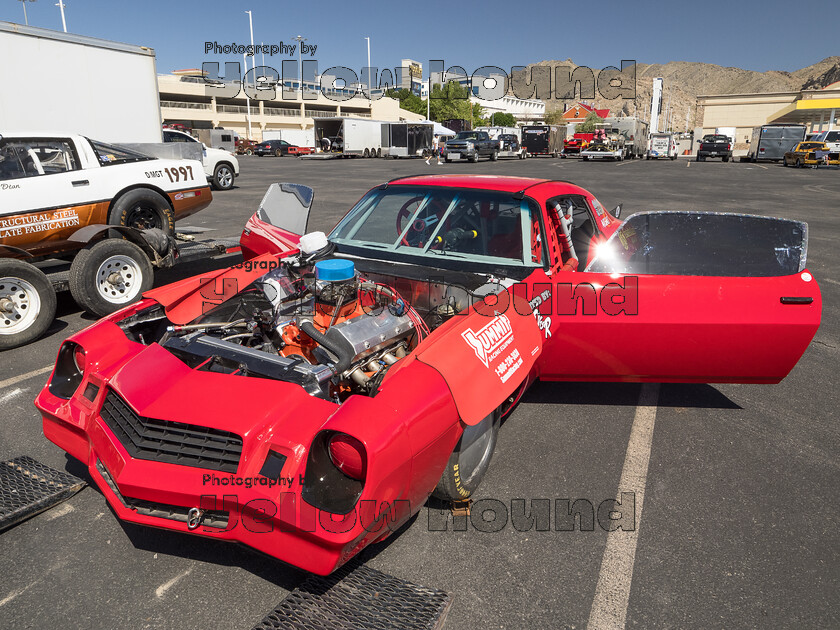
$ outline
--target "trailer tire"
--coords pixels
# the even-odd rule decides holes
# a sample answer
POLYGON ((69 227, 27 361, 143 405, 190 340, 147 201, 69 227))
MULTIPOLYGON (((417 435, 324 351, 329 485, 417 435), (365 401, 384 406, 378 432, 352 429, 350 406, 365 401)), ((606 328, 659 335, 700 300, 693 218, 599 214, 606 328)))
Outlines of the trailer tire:
POLYGON ((381 148, 378 148, 376 151, 376 156, 377 158, 381 158, 381 148))
POLYGON ((478 424, 473 426, 466 426, 462 435, 450 456, 441 478, 432 494, 437 498, 448 501, 463 500, 473 494, 480 484, 488 469, 495 448, 501 416, 500 408, 497 408, 478 424))
POLYGON ((69 282, 71 294, 78 305, 89 312, 101 317, 107 315, 140 299, 143 293, 151 288, 154 280, 152 265, 145 253, 136 245, 128 241, 120 239, 105 239, 80 251, 71 265, 69 282))
POLYGON ((13 259, 1 259, 0 264, 0 351, 21 346, 36 340, 46 332, 55 317, 57 300, 54 288, 44 273, 33 265, 13 259))
POLYGON ((368 158, 369 156, 369 151, 366 147, 363 152, 363 156, 364 158, 368 158))
POLYGON ((160 194, 152 190, 144 188, 136 188, 125 193, 116 199, 109 212, 108 219, 109 224, 135 228, 140 230, 154 228, 161 229, 168 237, 174 234, 174 215, 168 201, 160 194))

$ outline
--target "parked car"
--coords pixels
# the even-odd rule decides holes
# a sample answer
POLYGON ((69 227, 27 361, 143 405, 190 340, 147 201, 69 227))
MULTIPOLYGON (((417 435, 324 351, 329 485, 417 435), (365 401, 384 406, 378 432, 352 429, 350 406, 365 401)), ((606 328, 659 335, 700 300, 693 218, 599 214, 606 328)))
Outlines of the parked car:
POLYGON ((261 157, 268 155, 272 155, 278 157, 292 155, 297 156, 312 153, 313 149, 309 147, 300 147, 291 144, 284 140, 276 139, 261 142, 254 147, 254 154, 261 157))
POLYGON ((831 130, 829 131, 816 132, 811 139, 815 141, 823 142, 827 144, 831 152, 840 152, 840 130, 831 130))
POLYGON ((35 264, 56 257, 70 258, 69 287, 79 305, 101 315, 138 299, 152 284, 152 264, 162 262, 169 250, 168 240, 176 222, 208 206, 213 198, 199 161, 190 160, 157 159, 123 148, 67 133, 42 134, 0 133, 0 326, 0 349, 15 347, 37 339, 46 331, 55 316, 56 296, 52 281, 35 264))
POLYGON ((704 136, 698 149, 696 156, 696 161, 704 161, 710 157, 720 157, 723 162, 728 162, 732 156, 731 140, 728 136, 720 134, 710 134, 704 136))
POLYGON ((621 224, 589 191, 569 183, 517 177, 415 176, 380 184, 364 195, 328 235, 304 232, 313 198, 311 187, 273 183, 240 237, 245 264, 148 292, 144 300, 73 335, 61 346, 53 373, 36 400, 46 437, 81 461, 118 518, 137 524, 243 543, 307 571, 327 575, 374 542, 390 536, 422 508, 431 494, 446 501, 467 499, 476 491, 490 464, 501 421, 535 380, 777 383, 793 368, 820 326, 821 298, 817 284, 805 268, 807 230, 801 221, 712 212, 656 212, 633 215, 621 224), (583 251, 571 242, 579 230, 583 251))
POLYGON ((228 190, 233 188, 235 178, 239 176, 239 162, 233 153, 219 149, 209 148, 196 139, 186 133, 172 129, 163 129, 163 136, 164 142, 174 142, 197 143, 201 144, 203 148, 203 168, 208 181, 216 188, 220 190, 228 190))
POLYGON ((252 140, 243 140, 245 139, 239 141, 237 145, 236 152, 239 155, 252 155, 254 152, 254 150, 258 143, 252 140))
POLYGON ((485 131, 462 131, 457 133, 455 137, 445 143, 444 158, 447 163, 455 160, 466 159, 472 162, 477 162, 482 157, 487 157, 492 161, 497 160, 500 148, 499 141, 490 139, 489 134, 485 131))
POLYGON ((800 168, 804 166, 811 166, 816 167, 820 165, 840 165, 840 152, 831 149, 827 143, 823 142, 799 142, 792 150, 785 153, 783 159, 784 166, 795 166, 800 168))

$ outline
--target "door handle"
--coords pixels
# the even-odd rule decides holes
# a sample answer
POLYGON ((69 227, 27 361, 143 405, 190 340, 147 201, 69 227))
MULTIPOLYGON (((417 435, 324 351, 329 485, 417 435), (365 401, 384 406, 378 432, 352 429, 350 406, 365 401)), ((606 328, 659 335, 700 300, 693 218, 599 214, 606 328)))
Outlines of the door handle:
POLYGON ((780 297, 780 303, 787 305, 807 305, 813 303, 813 297, 799 297, 791 296, 789 297, 780 297))
POLYGON ((81 186, 85 186, 89 185, 89 180, 77 180, 71 182, 74 187, 81 186))

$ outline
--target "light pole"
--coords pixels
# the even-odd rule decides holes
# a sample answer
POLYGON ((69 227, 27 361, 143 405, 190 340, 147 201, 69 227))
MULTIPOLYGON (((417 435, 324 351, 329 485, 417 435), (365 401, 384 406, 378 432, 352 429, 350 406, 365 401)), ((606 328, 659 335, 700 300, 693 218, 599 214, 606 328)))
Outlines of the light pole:
POLYGON ((367 41, 368 76, 368 95, 369 101, 372 100, 371 87, 371 72, 370 49, 370 37, 364 37, 367 41))
POLYGON ((67 29, 65 17, 64 8, 66 6, 63 2, 63 0, 59 0, 59 2, 55 5, 59 7, 60 7, 61 16, 62 20, 63 30, 66 34, 67 30, 67 29))
MULTIPOLYGON (((248 132, 248 139, 253 140, 251 123, 250 100, 248 93, 246 88, 245 92, 246 96, 246 117, 248 132)), ((247 74, 247 59, 245 53, 243 53, 243 63, 246 69, 246 76, 247 74)))
POLYGON ((25 25, 29 26, 28 25, 28 18, 26 8, 26 2, 28 1, 33 2, 36 0, 19 0, 22 2, 25 20, 25 25))
POLYGON ((294 38, 298 43, 299 61, 299 87, 301 94, 301 99, 303 99, 303 88, 302 65, 302 48, 303 42, 307 41, 307 39, 299 35, 294 38))
MULTIPOLYGON (((244 12, 246 12, 249 16, 250 38, 251 42, 252 58, 252 68, 255 72, 255 64, 254 45, 253 31, 252 14, 252 10, 248 10, 244 12)), ((247 71, 247 63, 246 65, 246 73, 247 71)))

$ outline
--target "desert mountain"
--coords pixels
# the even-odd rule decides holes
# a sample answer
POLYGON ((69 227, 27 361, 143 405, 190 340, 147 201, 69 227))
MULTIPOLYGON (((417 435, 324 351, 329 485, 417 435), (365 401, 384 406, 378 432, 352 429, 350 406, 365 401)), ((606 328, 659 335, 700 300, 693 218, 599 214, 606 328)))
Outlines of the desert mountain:
MULTIPOLYGON (((648 119, 653 79, 661 76, 664 80, 664 88, 662 108, 664 116, 670 97, 671 127, 676 131, 691 130, 702 120, 702 112, 697 112, 696 99, 698 95, 757 93, 819 89, 840 80, 840 56, 832 56, 812 65, 793 72, 777 71, 760 72, 703 63, 675 61, 664 64, 636 63, 636 100, 614 99, 605 99, 596 91, 596 99, 570 99, 544 98, 547 111, 560 110, 578 100, 583 100, 600 108, 609 108, 613 114, 623 113, 629 115, 636 113, 644 119, 648 119)), ((543 61, 527 67, 544 66, 552 67, 567 66, 571 72, 578 66, 569 59, 563 61, 543 61)))

